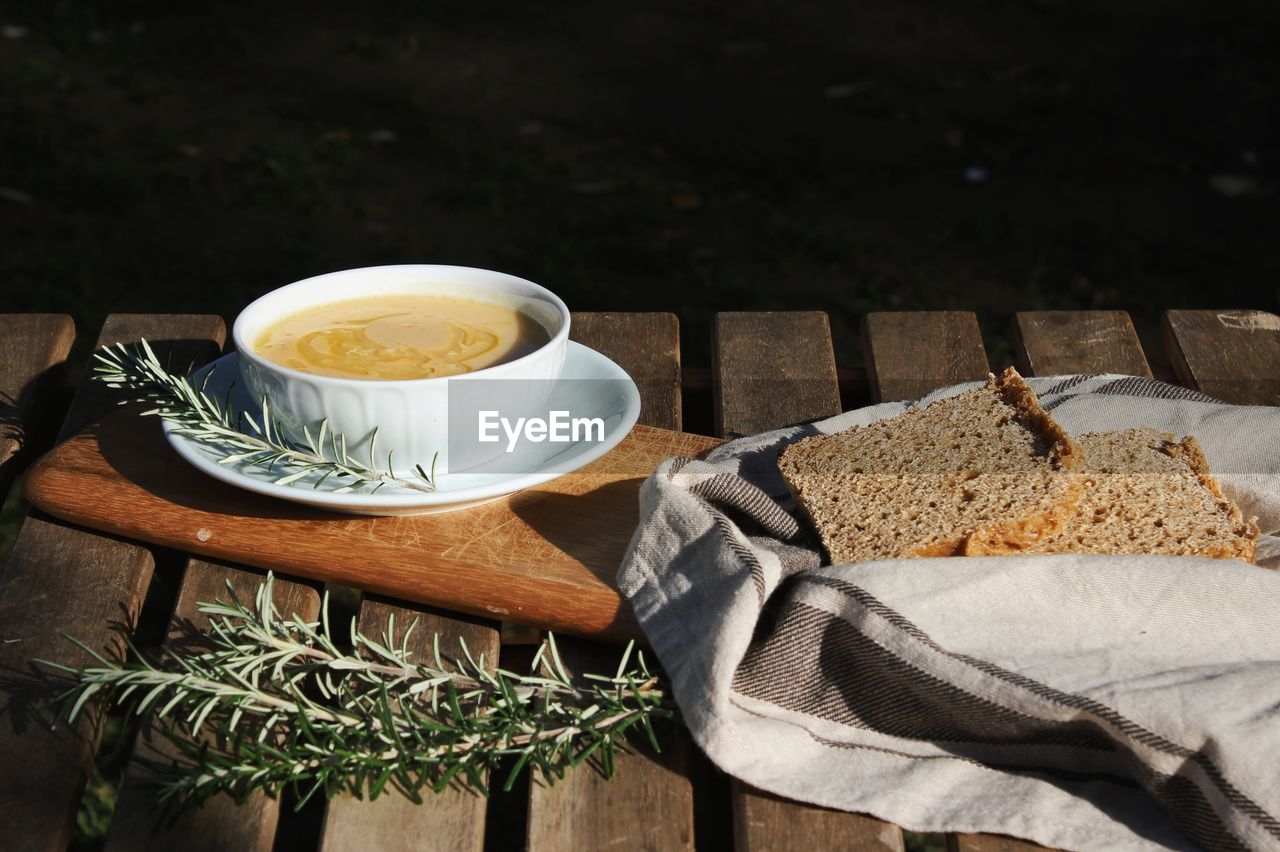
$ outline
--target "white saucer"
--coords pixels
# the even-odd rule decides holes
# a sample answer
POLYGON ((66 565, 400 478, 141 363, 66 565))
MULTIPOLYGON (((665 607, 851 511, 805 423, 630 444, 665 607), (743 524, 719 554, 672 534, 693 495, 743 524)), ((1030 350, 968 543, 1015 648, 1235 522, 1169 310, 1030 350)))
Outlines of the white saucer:
MULTIPOLYGON (((275 483, 283 474, 279 468, 269 472, 264 465, 243 463, 218 464, 221 455, 209 446, 177 432, 174 425, 164 422, 165 437, 181 457, 202 471, 222 481, 253 492, 339 512, 364 515, 402 515, 446 512, 486 503, 548 481, 578 469, 606 454, 628 434, 639 417, 640 397, 633 380, 613 361, 585 346, 571 341, 568 345, 561 381, 556 381, 547 408, 573 411, 575 416, 604 419, 604 440, 563 443, 523 443, 517 469, 526 472, 486 472, 486 468, 509 471, 516 467, 511 456, 463 472, 437 475, 435 492, 422 492, 387 484, 371 494, 368 489, 336 494, 331 480, 314 489, 315 473, 286 485, 275 483)), ((232 389, 232 406, 257 418, 259 407, 243 389, 236 353, 225 355, 192 375, 197 385, 212 370, 205 391, 211 398, 221 400, 232 389)))

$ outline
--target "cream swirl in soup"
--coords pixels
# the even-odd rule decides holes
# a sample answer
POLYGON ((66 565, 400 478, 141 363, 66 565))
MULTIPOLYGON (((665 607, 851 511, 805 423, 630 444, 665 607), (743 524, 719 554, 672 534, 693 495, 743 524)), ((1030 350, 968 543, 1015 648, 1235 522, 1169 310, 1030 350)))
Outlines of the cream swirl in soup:
POLYGON ((546 344, 551 337, 544 327, 516 307, 449 296, 425 295, 390 295, 356 298, 313 307, 285 317, 268 327, 254 343, 254 351, 270 362, 307 373, 344 378, 394 380, 430 378, 457 375, 519 358, 546 344))

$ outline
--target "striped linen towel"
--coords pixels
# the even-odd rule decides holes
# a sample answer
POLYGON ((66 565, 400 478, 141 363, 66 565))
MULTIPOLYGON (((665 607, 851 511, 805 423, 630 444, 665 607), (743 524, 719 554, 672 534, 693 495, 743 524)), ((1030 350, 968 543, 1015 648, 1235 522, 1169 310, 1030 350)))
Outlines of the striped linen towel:
MULTIPOLYGON (((641 493, 641 521, 617 577, 666 672, 691 733, 714 763, 751 785, 789 798, 877 816, 913 830, 1003 833, 1070 849, 1280 848, 1280 573, 1229 559, 1057 555, 901 560, 825 566, 776 469, 777 449, 801 437, 862 425, 900 413, 907 403, 891 403, 728 443, 701 460, 669 459, 646 481, 641 493)), ((1227 406, 1203 395, 1150 380, 1107 375, 1031 379, 1045 407, 1072 433, 1146 426, 1197 437, 1227 493, 1261 526, 1260 566, 1280 567, 1280 408, 1227 406)), ((922 404, 976 386, 966 385, 934 392, 922 404)))

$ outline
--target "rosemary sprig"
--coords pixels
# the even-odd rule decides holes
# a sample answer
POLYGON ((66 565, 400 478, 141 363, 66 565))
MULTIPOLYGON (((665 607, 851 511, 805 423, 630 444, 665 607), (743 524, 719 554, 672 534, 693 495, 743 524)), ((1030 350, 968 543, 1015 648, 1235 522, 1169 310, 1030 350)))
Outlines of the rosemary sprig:
POLYGON ((345 435, 331 432, 326 418, 314 433, 304 425, 304 443, 288 440, 278 420, 272 416, 268 397, 262 396, 260 418, 233 409, 230 389, 222 402, 205 393, 213 371, 206 374, 199 388, 186 378, 168 373, 145 339, 133 345, 118 344, 95 353, 94 378, 110 387, 133 392, 123 403, 138 402, 153 406, 142 414, 159 416, 175 426, 177 432, 221 451, 218 464, 247 463, 261 465, 273 473, 278 467, 282 474, 274 482, 281 485, 291 484, 313 473, 319 474, 311 484, 316 490, 330 482, 333 493, 345 493, 366 487, 373 493, 388 483, 416 491, 435 492, 435 456, 428 472, 419 463, 413 467, 413 479, 394 475, 392 452, 387 454, 385 467, 379 467, 376 448, 376 429, 370 437, 368 464, 349 454, 345 435))
POLYGON ((327 595, 319 623, 283 617, 273 603, 270 574, 250 607, 242 603, 229 582, 230 601, 199 604, 211 625, 205 644, 191 651, 166 646, 153 656, 144 655, 126 639, 126 650, 110 657, 78 643, 94 660, 82 669, 43 663, 72 677, 75 683, 54 701, 57 717, 71 724, 95 697, 133 717, 151 714, 152 725, 173 747, 174 759, 142 758, 164 815, 171 816, 223 792, 241 801, 258 789, 273 796, 289 785, 297 792, 298 808, 318 792, 328 797, 343 791, 375 799, 390 784, 418 803, 424 786, 438 792, 454 782, 487 794, 487 774, 505 760, 511 765, 503 783, 508 790, 522 769, 532 766, 551 784, 568 769, 592 758, 607 777, 630 731, 641 728, 657 750, 654 720, 674 717, 676 707, 630 644, 613 675, 569 676, 549 635, 525 676, 491 667, 482 654, 477 660, 463 643, 460 659, 445 660, 436 634, 430 659, 417 661, 407 646, 413 625, 396 641, 393 619, 377 641, 358 632, 352 620, 349 653, 336 646, 329 624, 327 595))

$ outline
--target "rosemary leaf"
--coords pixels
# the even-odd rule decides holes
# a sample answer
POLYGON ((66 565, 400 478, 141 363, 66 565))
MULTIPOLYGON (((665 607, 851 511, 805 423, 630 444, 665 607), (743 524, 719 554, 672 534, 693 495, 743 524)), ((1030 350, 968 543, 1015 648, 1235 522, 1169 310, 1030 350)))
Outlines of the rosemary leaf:
POLYGON ((487 794, 486 776, 510 757, 515 758, 501 785, 508 790, 519 773, 532 766, 549 785, 571 767, 590 761, 609 776, 632 728, 639 727, 656 748, 655 721, 673 719, 678 712, 662 684, 629 647, 615 673, 570 679, 550 635, 527 675, 489 668, 467 648, 456 658, 446 658, 439 649, 439 635, 432 637, 433 656, 417 662, 391 622, 377 641, 350 627, 353 650, 341 651, 333 640, 326 597, 318 622, 283 616, 273 604, 271 574, 247 604, 229 583, 226 600, 199 604, 211 625, 204 644, 164 648, 147 657, 129 642, 117 656, 96 653, 83 669, 45 664, 73 679, 70 688, 53 701, 58 719, 71 723, 98 699, 128 716, 147 716, 178 758, 141 759, 167 818, 223 793, 240 801, 258 789, 274 796, 291 787, 299 802, 343 792, 375 798, 391 787, 417 801, 423 788, 440 791, 454 782, 487 794))
POLYGON ((432 458, 430 475, 419 465, 413 465, 411 477, 396 476, 388 454, 386 469, 378 467, 375 447, 376 430, 370 442, 370 459, 367 465, 348 455, 346 435, 331 432, 327 419, 321 422, 315 439, 305 427, 303 444, 287 439, 267 397, 263 395, 258 420, 249 412, 232 409, 230 389, 221 404, 203 391, 212 373, 207 374, 198 389, 189 379, 168 373, 145 339, 134 345, 119 344, 95 353, 94 378, 112 388, 130 391, 124 402, 140 402, 150 407, 141 414, 160 416, 184 435, 220 452, 219 465, 247 462, 265 467, 275 478, 275 484, 288 485, 316 473, 312 488, 319 489, 335 474, 333 493, 350 493, 367 488, 371 493, 389 484, 420 492, 436 491, 435 465, 438 454, 432 458), (241 430, 240 423, 247 423, 251 431, 241 430))

